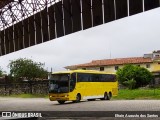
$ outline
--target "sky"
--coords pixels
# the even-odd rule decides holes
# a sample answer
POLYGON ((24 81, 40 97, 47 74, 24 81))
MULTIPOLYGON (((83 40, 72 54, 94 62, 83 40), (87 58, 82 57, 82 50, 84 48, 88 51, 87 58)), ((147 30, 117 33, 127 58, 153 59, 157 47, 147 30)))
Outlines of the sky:
POLYGON ((15 60, 19 58, 26 58, 31 59, 37 62, 45 63, 45 69, 51 72, 51 67, 53 72, 58 71, 65 70, 64 67, 66 66, 78 64, 85 63, 89 62, 93 60, 108 59, 118 58, 133 57, 140 57, 146 53, 150 53, 155 50, 160 50, 160 8, 158 8, 153 10, 142 13, 121 19, 95 27, 85 30, 84 30, 59 38, 37 45, 15 52, 0 57, 0 65, 3 70, 9 73, 9 68, 7 67, 10 61, 11 60, 15 60))

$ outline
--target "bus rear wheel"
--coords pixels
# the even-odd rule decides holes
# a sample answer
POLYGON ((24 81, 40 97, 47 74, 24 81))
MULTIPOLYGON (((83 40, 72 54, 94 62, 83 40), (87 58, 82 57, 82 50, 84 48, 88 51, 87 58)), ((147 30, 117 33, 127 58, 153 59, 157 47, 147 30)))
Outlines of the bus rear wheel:
POLYGON ((66 102, 62 100, 58 100, 59 105, 60 104, 64 104, 66 102))
POLYGON ((107 100, 110 100, 112 96, 112 95, 111 91, 107 96, 107 100))
POLYGON ((108 99, 108 95, 105 91, 104 96, 104 97, 100 99, 103 100, 107 100, 108 99))

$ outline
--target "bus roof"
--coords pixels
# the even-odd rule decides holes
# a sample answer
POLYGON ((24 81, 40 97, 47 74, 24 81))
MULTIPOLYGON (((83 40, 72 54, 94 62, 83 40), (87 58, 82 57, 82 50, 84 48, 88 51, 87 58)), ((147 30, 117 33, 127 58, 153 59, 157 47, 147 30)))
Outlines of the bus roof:
POLYGON ((111 73, 103 71, 93 70, 71 70, 67 71, 54 72, 51 74, 58 74, 69 73, 67 74, 72 73, 76 73, 74 72, 79 73, 88 73, 101 74, 114 74, 116 73, 111 73))

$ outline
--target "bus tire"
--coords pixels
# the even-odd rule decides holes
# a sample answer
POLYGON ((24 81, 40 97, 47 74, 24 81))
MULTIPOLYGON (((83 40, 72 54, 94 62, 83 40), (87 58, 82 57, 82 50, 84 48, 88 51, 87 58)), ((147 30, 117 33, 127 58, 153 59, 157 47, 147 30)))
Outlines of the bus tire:
POLYGON ((107 100, 108 98, 107 92, 105 92, 104 95, 103 99, 102 97, 101 100, 107 100))
POLYGON ((76 100, 72 102, 76 103, 80 102, 81 98, 81 96, 79 92, 76 96, 76 100))
POLYGON ((60 104, 64 104, 66 102, 63 100, 58 100, 57 102, 60 104))
POLYGON ((112 93, 110 91, 109 94, 107 96, 107 100, 110 100, 112 96, 112 93))

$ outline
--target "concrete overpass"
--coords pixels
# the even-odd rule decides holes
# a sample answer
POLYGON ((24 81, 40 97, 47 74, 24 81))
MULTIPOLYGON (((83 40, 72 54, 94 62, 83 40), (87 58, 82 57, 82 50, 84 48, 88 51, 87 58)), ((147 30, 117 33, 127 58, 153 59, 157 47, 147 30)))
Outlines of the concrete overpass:
POLYGON ((0 56, 13 52, 32 46, 38 44, 54 39, 79 31, 87 29, 93 27, 126 17, 150 10, 156 8, 160 6, 160 0, 4 0, 0 2, 0 56))

